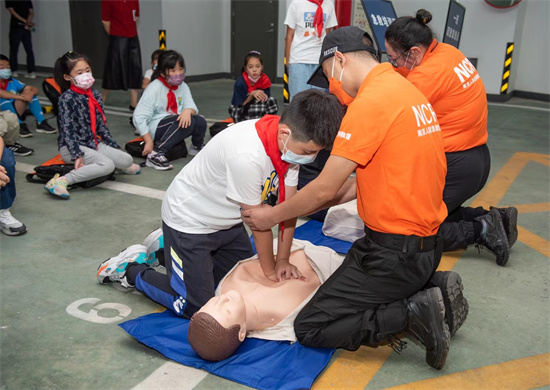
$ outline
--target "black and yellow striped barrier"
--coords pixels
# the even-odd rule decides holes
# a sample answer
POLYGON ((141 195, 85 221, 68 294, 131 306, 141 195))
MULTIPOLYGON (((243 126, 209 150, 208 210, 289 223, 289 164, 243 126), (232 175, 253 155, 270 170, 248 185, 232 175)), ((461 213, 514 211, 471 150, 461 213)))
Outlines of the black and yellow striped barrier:
POLYGON ((289 75, 287 61, 286 56, 284 59, 284 65, 283 86, 283 93, 284 101, 283 99, 284 104, 288 104, 289 102, 289 84, 288 86, 289 75))
POLYGON ((166 50, 166 30, 159 30, 159 49, 162 50, 166 50))
POLYGON ((507 94, 509 88, 510 72, 512 61, 512 56, 514 48, 514 42, 508 42, 507 45, 504 67, 501 86, 501 94, 507 94))

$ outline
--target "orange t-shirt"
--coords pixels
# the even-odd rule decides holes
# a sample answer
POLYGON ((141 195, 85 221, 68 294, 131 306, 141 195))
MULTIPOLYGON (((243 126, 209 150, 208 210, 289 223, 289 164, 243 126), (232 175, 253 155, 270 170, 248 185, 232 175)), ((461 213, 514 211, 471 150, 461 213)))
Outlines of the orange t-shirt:
POLYGON ((412 84, 395 72, 390 64, 380 64, 371 71, 364 80, 355 99, 349 106, 334 144, 331 154, 343 157, 357 163, 357 195, 359 216, 370 229, 386 233, 425 236, 434 235, 447 215, 447 210, 442 198, 446 172, 446 162, 440 128, 435 114, 428 101, 412 84))
POLYGON ((426 97, 433 106, 439 121, 443 137, 445 152, 463 151, 486 143, 488 138, 487 125, 487 101, 485 88, 476 69, 461 51, 448 44, 438 42, 434 39, 427 51, 421 63, 405 75, 426 97))

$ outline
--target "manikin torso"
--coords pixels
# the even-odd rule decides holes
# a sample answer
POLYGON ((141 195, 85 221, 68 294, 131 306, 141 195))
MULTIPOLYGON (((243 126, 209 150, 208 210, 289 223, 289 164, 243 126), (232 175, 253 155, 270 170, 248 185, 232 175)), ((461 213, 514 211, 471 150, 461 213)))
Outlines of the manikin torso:
POLYGON ((241 293, 247 305, 252 305, 257 308, 259 328, 249 330, 261 330, 276 325, 284 319, 304 301, 321 284, 318 276, 309 263, 303 249, 291 253, 290 263, 296 266, 307 280, 289 279, 276 282, 270 280, 265 277, 257 259, 240 263, 224 280, 219 290, 222 294, 230 290, 235 290, 241 293))

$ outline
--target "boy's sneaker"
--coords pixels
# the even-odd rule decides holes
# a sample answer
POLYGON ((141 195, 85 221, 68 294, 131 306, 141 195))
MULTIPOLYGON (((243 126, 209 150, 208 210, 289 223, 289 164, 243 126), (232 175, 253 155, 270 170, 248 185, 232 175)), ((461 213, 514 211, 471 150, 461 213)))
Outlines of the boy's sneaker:
POLYGON ((443 297, 443 301, 445 308, 445 316, 447 324, 448 324, 451 337, 455 334, 457 330, 461 327, 467 317, 469 309, 469 304, 463 294, 463 287, 461 278, 459 274, 453 271, 436 271, 428 283, 427 287, 439 287, 443 297))
POLYGON ((140 165, 134 163, 129 167, 121 170, 121 174, 122 173, 130 175, 136 175, 140 173, 141 172, 141 168, 140 165))
POLYGON ((152 152, 148 155, 145 163, 147 167, 152 167, 156 170, 161 170, 161 171, 173 169, 173 166, 166 157, 163 153, 153 152, 152 152))
POLYGON ((191 145, 189 148, 188 153, 190 156, 194 156, 198 154, 202 149, 205 145, 204 144, 200 147, 196 147, 195 145, 191 145))
POLYGON ((57 133, 57 129, 55 129, 48 124, 46 120, 45 120, 41 122, 43 123, 37 124, 36 131, 36 132, 40 133, 49 134, 53 134, 57 133))
POLYGON ((6 145, 6 147, 12 151, 14 155, 19 156, 26 156, 31 155, 34 151, 33 149, 29 148, 26 147, 17 142, 14 143, 16 144, 10 145, 6 145))
POLYGON ((426 362, 431 366, 439 370, 442 369, 445 364, 450 345, 450 334, 448 326, 445 321, 445 308, 442 295, 440 289, 435 287, 417 293, 409 298, 409 302, 407 307, 408 311, 407 331, 423 344, 426 349, 426 362))
POLYGON ((55 174, 53 178, 48 181, 44 187, 46 191, 47 191, 54 195, 64 199, 69 199, 70 195, 67 189, 68 185, 68 181, 64 177, 60 177, 60 174, 55 174))
POLYGON ((24 77, 32 79, 36 79, 36 74, 35 72, 31 72, 24 75, 26 76, 24 77))
POLYGON ((0 212, 0 230, 5 234, 11 236, 16 236, 21 235, 27 232, 27 229, 25 225, 13 217, 8 209, 2 209, 0 212))
POLYGON ((508 240, 510 248, 514 245, 517 240, 518 234, 517 226, 518 212, 517 208, 513 207, 503 208, 496 208, 491 206, 490 210, 496 209, 500 214, 502 221, 508 240))
POLYGON ((500 213, 497 209, 493 209, 488 213, 474 219, 482 224, 482 232, 480 237, 476 242, 478 247, 484 246, 496 255, 496 261, 498 265, 503 266, 507 263, 510 252, 510 248, 507 236, 505 231, 500 213))
POLYGON ((127 280, 125 276, 128 265, 134 263, 147 264, 146 247, 143 245, 133 245, 123 250, 123 251, 116 256, 108 259, 99 265, 97 275, 98 280, 100 284, 103 284, 111 282, 121 282, 122 286, 127 288, 129 287, 133 287, 127 280))
POLYGON ((22 122, 21 124, 20 122, 20 129, 19 131, 20 137, 25 138, 31 137, 33 136, 32 132, 28 129, 28 127, 26 123, 22 122))
POLYGON ((143 245, 147 248, 147 260, 149 264, 154 267, 158 266, 159 262, 156 255, 156 252, 163 249, 164 247, 163 232, 161 228, 159 228, 148 235, 144 241, 143 245))

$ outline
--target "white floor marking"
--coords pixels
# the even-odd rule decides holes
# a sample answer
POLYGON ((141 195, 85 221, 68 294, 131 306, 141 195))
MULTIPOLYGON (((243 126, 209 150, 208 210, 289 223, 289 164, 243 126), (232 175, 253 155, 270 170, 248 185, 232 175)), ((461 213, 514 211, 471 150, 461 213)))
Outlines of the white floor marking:
POLYGON ((135 386, 132 390, 147 390, 151 389, 176 390, 191 390, 205 378, 208 374, 206 371, 200 370, 169 361, 155 370, 152 374, 139 384, 135 386))
POLYGON ((539 111, 543 111, 550 112, 550 108, 547 108, 530 106, 516 105, 512 104, 496 103, 488 102, 489 107, 490 106, 495 106, 505 108, 516 108, 532 110, 539 111))

